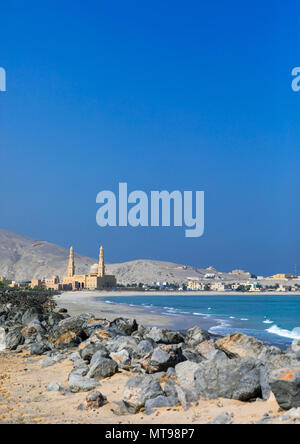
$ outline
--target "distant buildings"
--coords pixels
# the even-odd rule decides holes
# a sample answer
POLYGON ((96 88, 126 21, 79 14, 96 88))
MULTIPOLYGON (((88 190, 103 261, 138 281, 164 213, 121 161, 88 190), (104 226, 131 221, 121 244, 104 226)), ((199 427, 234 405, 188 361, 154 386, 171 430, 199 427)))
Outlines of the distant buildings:
MULTIPOLYGON (((70 250, 67 275, 63 279, 62 283, 57 275, 48 278, 42 279, 34 279, 26 285, 32 288, 41 288, 66 291, 71 290, 80 290, 84 289, 93 290, 111 289, 116 287, 116 279, 114 275, 105 275, 104 250, 101 245, 99 255, 99 264, 94 264, 91 268, 90 273, 86 274, 76 274, 75 269, 74 250, 72 246, 70 250)), ((16 282, 11 286, 17 286, 16 282)))
POLYGON ((90 274, 75 274, 74 250, 71 246, 70 251, 68 270, 68 275, 64 277, 62 284, 72 286, 72 289, 86 289, 93 290, 110 289, 116 287, 116 279, 114 275, 105 275, 104 253, 104 249, 101 245, 99 255, 99 263, 92 266, 90 274))

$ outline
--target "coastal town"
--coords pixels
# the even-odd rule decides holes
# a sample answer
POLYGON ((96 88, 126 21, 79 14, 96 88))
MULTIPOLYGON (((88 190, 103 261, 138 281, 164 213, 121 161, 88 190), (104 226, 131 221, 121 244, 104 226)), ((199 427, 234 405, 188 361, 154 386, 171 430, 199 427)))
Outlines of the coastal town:
POLYGON ((105 270, 104 253, 102 245, 99 251, 99 261, 90 267, 89 272, 77 274, 73 247, 70 248, 68 264, 66 264, 66 275, 61 279, 59 275, 54 275, 50 277, 42 277, 38 279, 25 280, 21 281, 10 280, 3 276, 0 276, 0 285, 12 288, 31 289, 40 290, 40 289, 60 291, 77 291, 84 290, 93 291, 98 290, 112 291, 116 290, 121 291, 177 291, 202 292, 300 292, 300 277, 295 274, 281 273, 266 277, 253 274, 239 269, 233 270, 225 275, 220 273, 213 267, 206 268, 207 273, 201 277, 192 276, 181 282, 173 282, 161 281, 129 283, 125 282, 117 282, 116 276, 111 274, 107 274, 105 270))

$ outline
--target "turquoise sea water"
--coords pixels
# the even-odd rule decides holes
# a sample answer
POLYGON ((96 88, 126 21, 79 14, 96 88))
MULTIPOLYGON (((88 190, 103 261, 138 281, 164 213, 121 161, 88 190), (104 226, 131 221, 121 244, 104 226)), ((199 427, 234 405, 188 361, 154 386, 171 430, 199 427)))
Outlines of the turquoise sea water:
POLYGON ((282 347, 288 346, 295 339, 300 339, 300 296, 252 296, 243 295, 221 296, 206 296, 202 295, 182 296, 144 296, 110 297, 105 298, 107 303, 119 303, 142 307, 148 311, 173 317, 175 322, 177 317, 186 317, 186 328, 195 325, 201 326, 201 320, 210 320, 212 326, 209 331, 222 336, 234 332, 240 332, 257 337, 265 342, 282 347))

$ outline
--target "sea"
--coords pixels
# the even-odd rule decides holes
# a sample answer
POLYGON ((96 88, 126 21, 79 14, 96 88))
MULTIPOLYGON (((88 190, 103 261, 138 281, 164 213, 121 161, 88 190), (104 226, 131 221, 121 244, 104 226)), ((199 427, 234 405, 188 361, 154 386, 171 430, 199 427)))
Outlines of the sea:
POLYGON ((182 322, 178 323, 183 326, 182 321, 185 320, 184 327, 188 328, 194 325, 203 326, 209 326, 208 330, 212 334, 224 336, 230 333, 239 332, 253 336, 269 344, 278 346, 283 349, 288 348, 292 341, 300 338, 300 296, 254 295, 233 295, 227 296, 192 294, 194 295, 170 296, 159 295, 155 296, 148 295, 144 296, 108 297, 103 300, 108 304, 124 304, 129 306, 142 308, 145 313, 160 314, 171 318, 176 327, 176 318, 182 322))

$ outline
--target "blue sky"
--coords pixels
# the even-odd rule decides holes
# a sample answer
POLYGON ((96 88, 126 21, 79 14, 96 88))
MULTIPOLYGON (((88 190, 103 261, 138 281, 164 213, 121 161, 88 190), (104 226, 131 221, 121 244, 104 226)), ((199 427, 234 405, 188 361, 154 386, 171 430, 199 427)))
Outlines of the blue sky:
POLYGON ((167 260, 199 266, 214 266, 225 271, 240 267, 259 274, 293 271, 295 262, 300 266, 299 195, 300 94, 291 90, 291 69, 300 65, 299 46, 300 42, 299 3, 293 0, 285 4, 281 1, 155 1, 150 2, 130 1, 35 1, 11 1, 1 5, 0 26, 0 65, 7 70, 7 93, 0 93, 0 182, 1 228, 66 246, 73 245, 79 253, 97 257, 100 242, 105 246, 106 261, 116 262, 140 258, 167 260), (99 228, 95 223, 97 193, 104 189, 115 190, 121 181, 127 182, 130 190, 205 190, 205 235, 197 239, 186 239, 182 228, 99 228))

